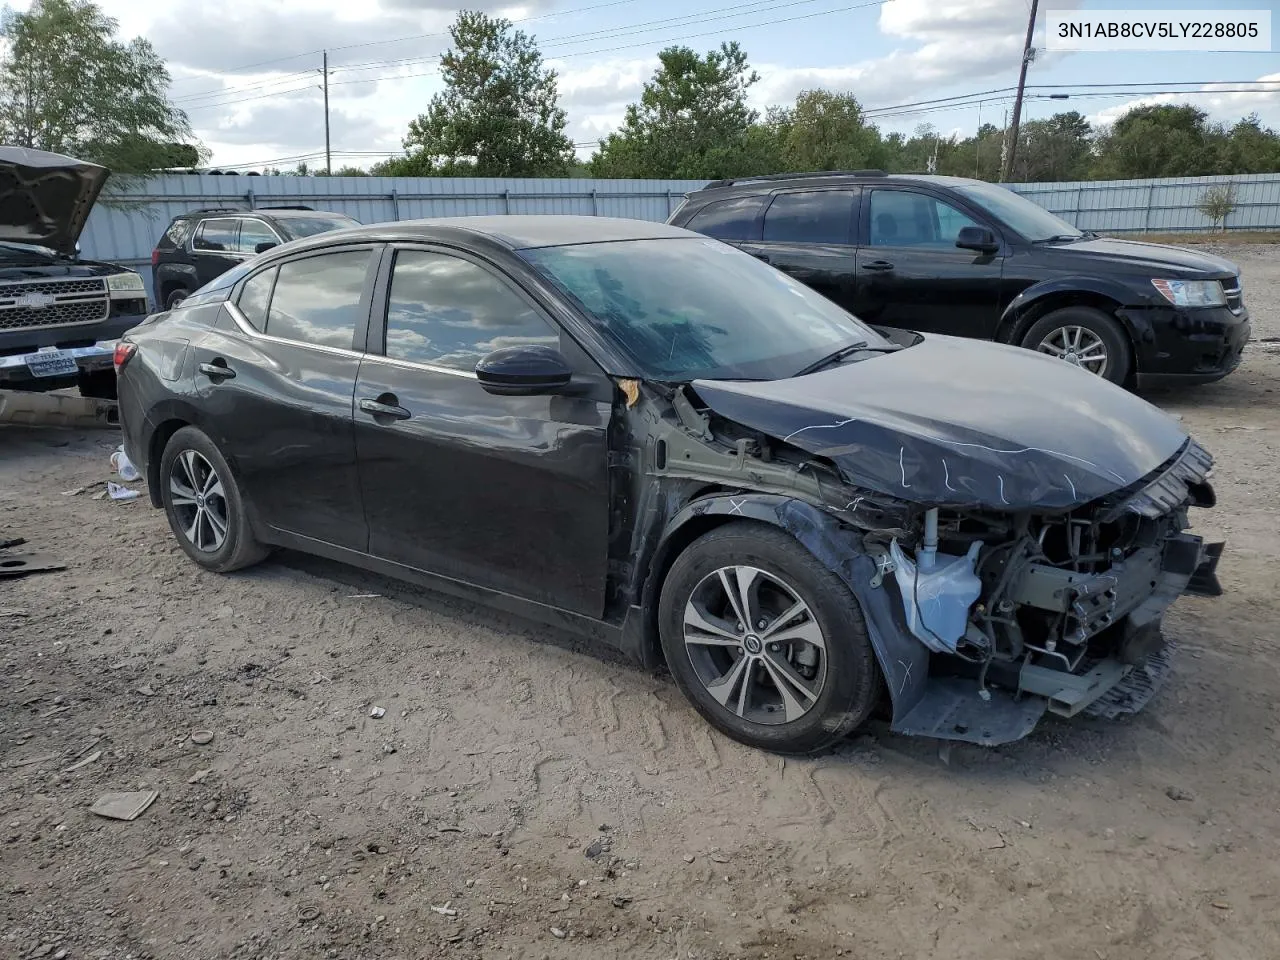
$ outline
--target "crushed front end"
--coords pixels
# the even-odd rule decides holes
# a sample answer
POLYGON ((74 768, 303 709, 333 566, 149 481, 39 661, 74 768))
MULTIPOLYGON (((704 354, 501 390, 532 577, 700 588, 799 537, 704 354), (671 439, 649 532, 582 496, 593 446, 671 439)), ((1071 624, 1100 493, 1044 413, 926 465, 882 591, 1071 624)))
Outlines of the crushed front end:
POLYGON ((1169 650, 1161 629, 1162 616, 1180 594, 1220 595, 1215 569, 1223 547, 1186 532, 1189 506, 1212 507, 1215 498, 1208 481, 1213 459, 1190 438, 1179 452, 1151 475, 1117 493, 1066 512, 996 512, 922 508, 899 538, 866 538, 881 576, 892 582, 901 601, 907 631, 930 651, 929 676, 913 704, 895 704, 893 729, 904 733, 990 744, 1008 742, 1029 733, 1045 711, 1068 717, 1084 711, 1112 717, 1139 710, 1155 691, 1167 668, 1169 650))

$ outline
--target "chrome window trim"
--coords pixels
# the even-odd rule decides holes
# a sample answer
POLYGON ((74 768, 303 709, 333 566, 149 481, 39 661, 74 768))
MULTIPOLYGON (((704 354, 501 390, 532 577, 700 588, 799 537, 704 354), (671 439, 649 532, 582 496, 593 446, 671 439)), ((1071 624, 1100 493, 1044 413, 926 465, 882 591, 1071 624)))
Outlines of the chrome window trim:
POLYGON ((359 359, 366 355, 358 351, 278 337, 273 336, 259 331, 250 324, 246 316, 239 310, 238 305, 228 298, 223 304, 241 332, 252 339, 266 342, 292 346, 299 346, 335 355, 359 359))
POLYGON ((388 357, 384 355, 368 353, 364 355, 366 360, 371 362, 387 364, 399 367, 407 368, 477 380, 478 378, 474 371, 470 371, 417 361, 412 361, 388 357))

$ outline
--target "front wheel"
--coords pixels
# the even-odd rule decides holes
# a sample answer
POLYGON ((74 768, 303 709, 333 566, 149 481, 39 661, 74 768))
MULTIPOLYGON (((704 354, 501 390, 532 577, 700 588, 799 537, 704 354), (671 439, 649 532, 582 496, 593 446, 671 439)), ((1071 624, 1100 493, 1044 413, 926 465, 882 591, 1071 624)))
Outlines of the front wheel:
POLYGON ((254 538, 237 483, 228 465, 214 443, 198 428, 187 426, 175 432, 166 445, 160 463, 161 498, 172 530, 184 552, 201 567, 221 573, 244 568, 262 560, 268 553, 254 538))
POLYGON ((1032 325, 1023 339, 1023 346, 1065 361, 1117 384, 1124 382, 1129 374, 1131 363, 1131 351, 1127 335, 1116 320, 1098 309, 1084 306, 1071 306, 1052 311, 1032 325))
POLYGON ((794 539, 773 527, 733 522, 695 540, 674 562, 662 589, 659 605, 660 635, 667 663, 678 685, 702 716, 725 734, 745 744, 784 753, 807 753, 823 749, 858 727, 871 712, 880 688, 879 673, 859 606, 843 582, 794 539))

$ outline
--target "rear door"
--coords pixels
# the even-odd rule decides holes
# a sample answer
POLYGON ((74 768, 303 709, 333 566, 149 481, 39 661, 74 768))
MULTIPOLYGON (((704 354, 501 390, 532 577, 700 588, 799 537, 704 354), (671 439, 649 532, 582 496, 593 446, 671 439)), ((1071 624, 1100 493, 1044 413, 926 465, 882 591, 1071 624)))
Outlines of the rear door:
POLYGON ((1000 237, 1000 231, 949 200, 912 188, 876 185, 865 188, 866 197, 862 204, 853 310, 863 321, 883 326, 979 338, 993 338, 999 321, 1000 289, 1005 251, 988 254, 956 248, 955 242, 961 227, 984 226, 1000 237))
POLYGON ((367 359, 361 368, 356 393, 356 445, 372 554, 436 574, 596 617, 603 615, 607 569, 609 505, 606 431, 611 415, 611 386, 594 364, 529 296, 491 264, 454 250, 401 245, 384 266, 367 359), (584 379, 600 383, 604 392, 566 396, 494 396, 481 388, 474 372, 477 361, 495 348, 542 343, 559 349, 584 379))
POLYGON ((215 331, 194 346, 196 392, 214 438, 232 466, 247 501, 263 524, 290 534, 361 551, 367 547, 367 532, 356 466, 352 406, 381 246, 365 244, 310 253, 250 274, 234 292, 215 331))
POLYGON ((196 272, 197 285, 202 286, 241 262, 242 258, 238 248, 240 219, 232 217, 206 219, 200 222, 192 236, 190 248, 196 272))
POLYGON ((860 192, 856 187, 835 189, 786 191, 776 194, 765 211, 760 240, 741 244, 742 248, 786 273, 849 310, 854 306, 854 279, 855 257, 854 232, 860 192))

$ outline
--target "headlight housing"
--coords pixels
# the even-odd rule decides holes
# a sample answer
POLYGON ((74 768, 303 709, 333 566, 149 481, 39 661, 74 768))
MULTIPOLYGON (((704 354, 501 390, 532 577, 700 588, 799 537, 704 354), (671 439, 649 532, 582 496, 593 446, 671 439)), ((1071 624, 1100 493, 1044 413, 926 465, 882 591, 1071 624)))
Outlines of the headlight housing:
POLYGON ((113 293, 145 293, 145 287, 142 277, 138 273, 131 271, 127 271, 107 276, 107 289, 113 293))
POLYGON ((1199 280, 1153 279, 1152 284, 1167 301, 1176 306, 1183 307, 1212 307, 1225 306, 1227 302, 1221 282, 1217 280, 1199 280))

